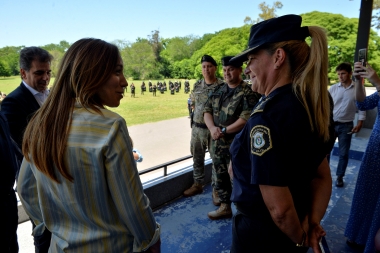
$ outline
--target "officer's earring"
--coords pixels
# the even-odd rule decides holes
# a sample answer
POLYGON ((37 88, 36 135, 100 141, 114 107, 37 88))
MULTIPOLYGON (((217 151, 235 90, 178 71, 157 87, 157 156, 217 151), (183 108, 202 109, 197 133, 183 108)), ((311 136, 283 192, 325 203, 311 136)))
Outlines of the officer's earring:
POLYGON ((275 65, 275 69, 278 69, 280 67, 277 65, 275 65))

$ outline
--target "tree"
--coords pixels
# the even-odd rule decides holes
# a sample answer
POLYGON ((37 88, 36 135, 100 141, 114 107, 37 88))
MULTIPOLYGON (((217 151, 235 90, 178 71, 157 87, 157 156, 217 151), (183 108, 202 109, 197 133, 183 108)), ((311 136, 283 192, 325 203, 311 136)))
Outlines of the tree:
POLYGON ((144 79, 148 78, 153 75, 152 73, 157 73, 155 57, 150 42, 146 39, 138 38, 136 42, 126 47, 121 51, 121 55, 125 66, 124 70, 124 74, 128 77, 132 77, 134 79, 144 79))
POLYGON ((2 61, 0 61, 0 77, 7 77, 11 76, 11 71, 9 67, 8 68, 8 64, 2 61))
POLYGON ((157 62, 160 62, 160 54, 163 48, 163 47, 160 36, 159 35, 159 31, 157 30, 155 30, 151 32, 151 35, 148 35, 148 39, 150 44, 152 47, 155 58, 157 62))
MULTIPOLYGON (((246 48, 249 35, 249 26, 244 26, 239 28, 231 28, 225 29, 219 32, 214 36, 199 50, 194 53, 191 58, 192 69, 196 70, 193 77, 202 78, 200 62, 201 57, 205 54, 211 55, 218 63, 222 57, 230 55, 235 55, 239 53, 246 48)), ((217 76, 222 77, 222 69, 218 68, 217 76)))
MULTIPOLYGON (((355 46, 358 28, 358 18, 348 18, 341 15, 314 11, 306 14, 302 14, 303 21, 302 26, 310 26, 317 25, 325 28, 327 32, 328 40, 329 68, 329 78, 333 80, 337 79, 335 70, 336 66, 343 62, 347 62, 354 63, 355 46)), ((368 62, 373 66, 376 71, 380 71, 380 37, 371 29, 368 48, 368 62)))
MULTIPOLYGON (((380 29, 380 11, 376 11, 378 12, 376 14, 372 16, 372 26, 376 28, 376 29, 380 29)), ((380 0, 373 0, 373 11, 375 10, 379 10, 380 8, 380 0)))
POLYGON ((19 73, 19 56, 20 50, 25 46, 20 46, 16 47, 12 46, 7 46, 0 49, 0 59, 5 63, 11 74, 12 75, 18 75, 19 73))
POLYGON ((256 23, 272 18, 277 17, 276 13, 277 9, 281 9, 283 6, 283 4, 279 1, 277 1, 273 3, 272 7, 271 7, 264 2, 263 2, 259 4, 259 8, 261 11, 261 13, 259 13, 259 18, 258 18, 254 21, 248 16, 246 16, 244 20, 244 24, 249 25, 256 23))

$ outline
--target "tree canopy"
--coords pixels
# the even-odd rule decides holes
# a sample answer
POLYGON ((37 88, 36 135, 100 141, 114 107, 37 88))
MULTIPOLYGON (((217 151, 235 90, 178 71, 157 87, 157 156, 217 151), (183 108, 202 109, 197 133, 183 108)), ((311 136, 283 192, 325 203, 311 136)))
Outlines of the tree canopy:
MULTIPOLYGON (((182 37, 162 38, 158 30, 154 30, 145 38, 139 38, 134 42, 118 40, 111 42, 118 46, 125 66, 124 73, 128 78, 135 79, 189 78, 201 78, 200 58, 205 54, 211 55, 219 64, 221 58, 228 55, 235 55, 247 48, 250 26, 247 22, 240 27, 224 29, 214 33, 206 34, 201 37, 190 35, 182 37)), ((329 78, 336 79, 335 67, 342 62, 354 62, 355 47, 358 25, 358 18, 347 18, 342 15, 315 11, 301 14, 304 26, 311 26, 316 25, 325 28, 328 36, 329 70, 329 78)), ((18 75, 19 71, 18 62, 19 53, 23 46, 9 47, 0 48, 0 76, 13 75, 18 75)), ((380 40, 379 35, 371 29, 368 50, 368 61, 376 71, 380 71, 380 52, 379 48, 380 40)), ((49 44, 44 46, 55 58, 52 64, 52 72, 54 76, 60 60, 70 44, 64 40, 57 44, 49 44)), ((275 10, 282 7, 281 2, 275 2, 271 8, 263 2, 260 6, 262 13, 258 16, 263 19, 275 16, 275 10)), ((222 76, 222 70, 220 67, 217 72, 217 76, 222 76)), ((376 4, 380 0, 375 0, 376 4)))

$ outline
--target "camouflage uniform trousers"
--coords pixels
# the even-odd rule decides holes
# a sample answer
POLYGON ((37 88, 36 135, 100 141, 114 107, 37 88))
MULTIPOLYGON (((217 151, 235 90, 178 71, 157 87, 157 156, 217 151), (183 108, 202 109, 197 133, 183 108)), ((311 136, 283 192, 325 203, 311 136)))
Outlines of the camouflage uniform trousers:
POLYGON ((212 140, 210 149, 210 153, 212 158, 213 163, 212 178, 212 186, 218 193, 221 203, 231 203, 230 199, 232 191, 232 182, 228 173, 228 168, 230 161, 230 157, 229 148, 231 144, 233 139, 228 141, 223 138, 216 140, 212 140))
POLYGON ((210 150, 210 144, 211 136, 209 130, 207 129, 196 127, 193 124, 192 131, 190 147, 191 154, 193 155, 193 172, 194 182, 200 183, 203 184, 205 175, 204 170, 205 153, 206 149, 210 150))

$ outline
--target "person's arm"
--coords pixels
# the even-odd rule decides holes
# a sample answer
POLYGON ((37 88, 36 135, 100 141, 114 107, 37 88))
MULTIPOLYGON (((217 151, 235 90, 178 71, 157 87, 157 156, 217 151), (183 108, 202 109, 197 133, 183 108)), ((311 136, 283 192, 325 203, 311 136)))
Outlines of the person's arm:
POLYGON ((243 130, 243 128, 247 121, 245 119, 241 118, 239 118, 239 119, 230 125, 226 127, 226 133, 234 133, 239 132, 242 128, 243 130))
POLYGON ((211 137, 215 140, 216 140, 223 136, 223 135, 220 128, 215 126, 213 119, 213 118, 212 114, 208 112, 204 112, 204 119, 205 123, 209 130, 211 134, 211 137))
POLYGON ((358 133, 361 129, 363 125, 363 120, 358 120, 357 125, 354 127, 353 128, 351 131, 354 133, 358 133))
POLYGON ((107 148, 104 153, 105 157, 105 171, 111 197, 117 208, 121 222, 125 225, 134 237, 133 252, 141 252, 155 245, 159 241, 160 235, 160 226, 156 222, 149 204, 149 200, 144 193, 133 156, 129 135, 125 121, 122 118, 114 122, 107 144, 107 148))
POLYGON ((380 95, 379 90, 380 92, 380 79, 377 74, 375 70, 367 63, 366 67, 362 66, 362 62, 355 62, 353 75, 354 75, 356 80, 355 83, 356 100, 359 102, 365 101, 364 100, 366 96, 364 88, 362 84, 362 78, 366 78, 376 89, 379 95, 380 95))
POLYGON ((330 199, 332 188, 332 182, 329 164, 326 158, 324 159, 318 168, 316 178, 313 179, 311 183, 312 197, 311 210, 308 216, 309 220, 309 244, 313 249, 316 253, 321 252, 319 246, 319 242, 326 233, 320 225, 320 221, 321 221, 324 215, 330 199))
POLYGON ((30 163, 24 159, 21 165, 20 172, 18 177, 17 186, 17 191, 22 204, 24 209, 27 214, 32 220, 36 226, 33 231, 33 235, 36 236, 42 235, 45 229, 45 224, 44 224, 38 196, 37 183, 36 179, 32 170, 30 163))
MULTIPOLYGON (((296 243, 300 244, 302 242, 303 238, 305 232, 298 218, 297 214, 290 191, 288 187, 282 187, 266 185, 259 185, 262 196, 267 207, 274 222, 284 234, 286 234, 296 245, 296 243)), ((305 240, 305 246, 307 246, 307 240, 305 240)))

